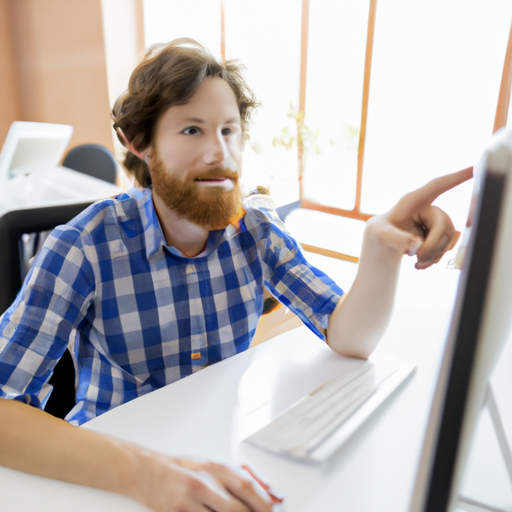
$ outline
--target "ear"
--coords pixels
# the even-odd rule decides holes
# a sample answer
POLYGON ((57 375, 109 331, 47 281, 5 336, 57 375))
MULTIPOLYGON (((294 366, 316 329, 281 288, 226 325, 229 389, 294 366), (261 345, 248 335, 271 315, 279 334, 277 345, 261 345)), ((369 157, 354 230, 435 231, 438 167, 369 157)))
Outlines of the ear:
POLYGON ((143 154, 145 163, 149 166, 149 164, 151 160, 153 157, 153 145, 150 145, 149 147, 144 150, 143 154))
POLYGON ((122 129, 118 127, 116 130, 119 135, 122 139, 126 148, 140 159, 146 162, 147 164, 147 152, 145 151, 141 152, 136 149, 134 145, 133 141, 131 142, 128 140, 122 129))

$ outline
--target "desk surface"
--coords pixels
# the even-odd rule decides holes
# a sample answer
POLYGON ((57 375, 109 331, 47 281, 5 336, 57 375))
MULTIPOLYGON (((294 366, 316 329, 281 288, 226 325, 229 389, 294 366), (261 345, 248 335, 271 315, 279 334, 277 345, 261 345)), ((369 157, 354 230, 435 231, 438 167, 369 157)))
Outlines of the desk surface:
POLYGON ((28 173, 0 183, 0 216, 11 210, 49 206, 72 203, 91 202, 106 198, 112 197, 121 193, 121 189, 115 185, 100 179, 60 166, 42 166, 35 172, 28 173))
MULTIPOLYGON (((274 417, 295 400, 351 365, 352 361, 336 355, 304 327, 289 332, 230 359, 217 364, 167 387, 126 404, 88 423, 86 428, 142 444, 168 454, 213 459, 233 464, 249 463, 269 479, 274 487, 285 495, 285 512, 377 512, 407 512, 432 394, 458 278, 458 272, 445 270, 443 265, 425 272, 414 271, 411 261, 404 261, 396 305, 396 313, 375 355, 388 354, 418 364, 417 372, 406 386, 370 418, 336 454, 324 464, 307 464, 270 455, 240 441, 274 417), (426 290, 435 290, 436 301, 426 290)), ((145 508, 121 496, 53 481, 0 468, 0 509, 9 511, 50 510, 143 512, 145 508)))

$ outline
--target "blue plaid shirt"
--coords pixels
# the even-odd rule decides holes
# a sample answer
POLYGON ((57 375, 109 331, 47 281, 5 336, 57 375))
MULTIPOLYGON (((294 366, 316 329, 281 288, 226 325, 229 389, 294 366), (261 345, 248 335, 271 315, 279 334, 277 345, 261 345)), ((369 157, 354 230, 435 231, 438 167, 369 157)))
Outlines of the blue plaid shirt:
POLYGON ((69 344, 77 364, 77 403, 66 419, 75 424, 81 424, 112 408, 188 375, 208 365, 227 358, 248 348, 263 309, 263 294, 265 285, 278 300, 295 312, 309 328, 324 337, 329 317, 343 292, 324 274, 307 263, 299 248, 270 209, 245 205, 246 214, 237 226, 211 232, 205 251, 194 259, 186 257, 173 247, 167 246, 153 204, 149 187, 94 204, 69 223, 54 230, 37 258, 15 302, 0 319, 0 397, 18 400, 43 408, 51 391, 48 381, 55 365, 69 344))

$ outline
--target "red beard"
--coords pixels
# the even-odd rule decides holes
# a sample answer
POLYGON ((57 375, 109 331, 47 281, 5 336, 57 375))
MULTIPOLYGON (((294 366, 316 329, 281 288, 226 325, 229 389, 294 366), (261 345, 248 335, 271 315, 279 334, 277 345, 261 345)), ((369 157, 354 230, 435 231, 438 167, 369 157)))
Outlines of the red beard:
POLYGON ((238 173, 220 168, 216 168, 206 173, 192 177, 188 175, 184 179, 180 179, 166 170, 163 161, 156 154, 151 170, 154 191, 173 212, 193 223, 211 231, 225 228, 240 216, 242 208, 242 197, 238 182, 238 173), (220 177, 226 177, 232 179, 234 187, 230 190, 220 187, 209 186, 203 187, 197 185, 196 179, 213 179, 220 177))

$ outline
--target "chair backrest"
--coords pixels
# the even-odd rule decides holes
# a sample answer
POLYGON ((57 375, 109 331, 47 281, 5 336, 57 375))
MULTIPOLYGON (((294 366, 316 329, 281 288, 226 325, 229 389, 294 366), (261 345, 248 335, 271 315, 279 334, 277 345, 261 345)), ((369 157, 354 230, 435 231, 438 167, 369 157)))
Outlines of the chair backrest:
MULTIPOLYGON (((81 202, 81 203, 57 205, 27 209, 11 210, 0 217, 0 314, 10 307, 22 285, 22 273, 21 242, 23 234, 53 229, 57 226, 69 221, 93 202, 81 202)), ((63 419, 75 404, 75 376, 74 365, 70 352, 66 351, 54 370, 50 383, 54 388, 45 408, 46 412, 63 419)))
POLYGON ((114 156, 106 147, 96 144, 84 144, 72 148, 66 155, 62 164, 63 166, 111 183, 115 183, 117 175, 117 164, 114 156))

